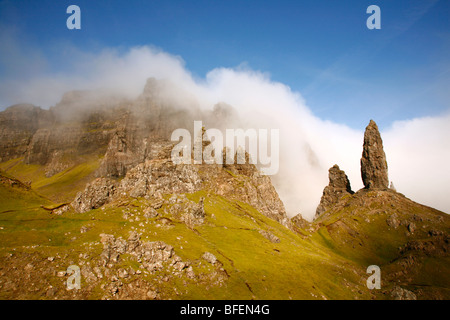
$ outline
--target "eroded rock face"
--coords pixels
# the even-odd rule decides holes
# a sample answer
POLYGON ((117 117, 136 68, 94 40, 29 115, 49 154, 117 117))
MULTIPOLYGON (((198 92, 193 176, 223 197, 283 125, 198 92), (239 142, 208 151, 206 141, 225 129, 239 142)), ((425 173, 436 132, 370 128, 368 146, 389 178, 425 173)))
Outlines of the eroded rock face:
MULTIPOLYGON (((286 214, 284 206, 271 182, 270 177, 259 174, 255 166, 251 164, 217 165, 203 164, 199 165, 185 164, 174 164, 170 158, 170 152, 173 144, 166 142, 156 159, 148 160, 130 169, 120 183, 115 196, 152 197, 156 194, 177 194, 192 193, 202 190, 209 190, 224 197, 248 203, 265 215, 288 227, 290 226, 290 221, 286 214)), ((193 221, 195 225, 201 219, 201 215, 196 214, 192 216, 185 216, 186 221, 193 221)))
POLYGON ((28 104, 18 104, 10 107, 0 113, 0 162, 6 161, 12 159, 23 156, 26 152, 29 144, 37 130, 41 127, 50 125, 54 119, 48 110, 44 110, 38 107, 28 104))
POLYGON ((118 189, 118 195, 128 195, 134 197, 143 197, 146 195, 152 195, 158 192, 164 194, 187 193, 192 193, 198 191, 202 186, 198 171, 198 167, 191 165, 176 165, 168 159, 163 160, 148 160, 129 170, 124 179, 122 180, 118 189))
POLYGON ((329 184, 325 188, 320 202, 316 210, 315 218, 319 217, 322 213, 326 211, 339 201, 342 197, 346 195, 350 195, 354 193, 351 189, 350 182, 347 176, 344 171, 340 169, 338 165, 335 165, 329 169, 329 184))
POLYGON ((127 141, 126 133, 122 130, 118 130, 113 136, 109 143, 105 156, 102 161, 98 173, 100 176, 113 177, 120 177, 124 176, 129 168, 137 163, 138 157, 133 153, 132 149, 127 141))
POLYGON ((375 122, 371 120, 365 131, 364 138, 363 151, 361 161, 361 174, 364 185, 366 189, 379 190, 387 190, 389 186, 388 173, 388 168, 385 153, 383 149, 383 143, 377 126, 375 122))
POLYGON ((107 178, 98 178, 88 184, 83 192, 79 192, 71 204, 75 211, 81 213, 86 212, 90 210, 98 208, 105 204, 112 196, 116 190, 115 181, 107 178))

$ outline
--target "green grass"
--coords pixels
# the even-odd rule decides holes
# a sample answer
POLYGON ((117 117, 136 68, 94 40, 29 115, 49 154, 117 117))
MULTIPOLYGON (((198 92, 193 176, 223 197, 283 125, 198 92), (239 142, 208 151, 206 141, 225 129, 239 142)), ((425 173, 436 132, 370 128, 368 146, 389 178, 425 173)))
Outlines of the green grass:
MULTIPOLYGON (((4 197, 2 211, 16 208, 12 211, 2 213, 0 224, 3 228, 0 231, 0 252, 25 252, 38 245, 40 255, 47 256, 58 254, 66 256, 65 260, 77 263, 80 253, 86 252, 86 248, 91 245, 90 253, 95 260, 103 249, 99 243, 101 233, 106 233, 127 239, 131 231, 136 230, 140 232, 142 241, 163 241, 173 246, 176 253, 185 261, 191 261, 195 272, 208 277, 215 268, 200 258, 205 251, 213 253, 218 258, 229 277, 222 286, 214 285, 200 284, 193 280, 173 278, 170 282, 159 285, 159 289, 165 293, 164 298, 194 299, 322 299, 322 294, 326 297, 351 298, 353 292, 346 292, 336 272, 337 266, 343 263, 343 259, 333 254, 319 244, 312 243, 274 221, 264 216, 248 204, 229 200, 217 195, 209 194, 204 191, 186 195, 189 200, 199 201, 200 197, 205 197, 206 220, 204 224, 191 229, 182 222, 171 216, 172 227, 157 226, 159 217, 146 221, 142 212, 149 202, 144 199, 130 200, 126 206, 118 207, 113 204, 82 214, 69 211, 60 216, 52 215, 49 210, 44 210, 41 205, 51 207, 55 204, 38 195, 32 190, 9 190, 1 188, 0 195, 4 197), (257 231, 261 229, 270 231, 280 239, 280 243, 271 243, 257 231), (137 221, 124 220, 123 211, 129 211, 137 221), (84 233, 79 232, 83 226, 90 228, 84 233), (183 294, 179 296, 173 294, 175 289, 183 294), (324 278, 321 274, 330 275, 324 278)), ((49 187, 67 180, 70 173, 66 172, 48 179, 43 179, 33 185, 41 190, 45 186, 49 187)), ((138 270, 139 265, 133 258, 124 255, 117 267, 131 267, 138 270)), ((91 294, 90 298, 99 298, 102 291, 97 288, 91 294)), ((148 281, 154 282, 158 275, 146 275, 148 281)), ((350 278, 354 277, 349 269, 343 271, 350 278)), ((160 215, 164 216, 164 207, 159 209, 160 215)))
POLYGON ((101 158, 94 156, 86 159, 86 161, 67 169, 50 177, 45 177, 45 170, 44 166, 32 164, 25 164, 22 158, 14 159, 0 164, 0 169, 24 182, 31 182, 31 186, 35 191, 57 203, 69 202, 74 199, 77 192, 83 190, 86 184, 92 180, 93 173, 99 168, 101 158))
MULTIPOLYGON (((383 213, 384 207, 374 202, 365 211, 352 202, 352 197, 345 199, 349 205, 323 219, 319 231, 302 235, 288 229, 263 215, 249 204, 225 198, 205 190, 186 195, 187 199, 197 202, 203 197, 206 216, 204 224, 189 228, 176 216, 166 213, 171 205, 165 204, 158 210, 159 216, 148 220, 143 215, 144 210, 152 201, 140 198, 108 204, 101 208, 84 213, 77 213, 71 210, 60 215, 54 215, 48 210, 63 202, 56 196, 63 193, 68 199, 98 167, 98 158, 90 161, 74 167, 49 178, 42 175, 42 167, 25 165, 19 160, 1 164, 0 168, 7 171, 7 175, 19 174, 23 179, 32 178, 31 189, 23 187, 11 187, 6 184, 0 184, 0 256, 13 252, 18 258, 33 255, 40 261, 45 261, 46 257, 58 255, 65 258, 58 268, 66 269, 69 264, 80 264, 80 254, 89 253, 89 261, 95 266, 102 251, 99 234, 104 233, 127 239, 132 231, 140 232, 142 241, 162 241, 174 247, 175 253, 190 264, 201 280, 173 277, 167 282, 158 281, 167 271, 141 275, 142 279, 157 286, 163 299, 354 299, 387 298, 382 293, 366 289, 366 269, 368 265, 379 264, 386 271, 395 271, 395 266, 389 263, 398 256, 398 247, 410 239, 403 224, 398 230, 389 229, 386 222, 389 213, 383 213), (215 255, 228 276, 227 280, 220 285, 207 282, 219 270, 200 258, 207 251, 215 255), (280 239, 280 243, 272 243, 260 234, 259 230, 269 231, 280 239), (170 227, 161 223, 161 216, 171 219, 170 227), (81 233, 83 227, 87 228, 87 232, 81 233)), ((417 286, 431 285, 445 288, 449 272, 440 259, 430 258, 425 260, 421 273, 414 280, 417 286)), ((138 271, 140 265, 133 256, 125 254, 114 268, 131 268, 138 271)), ((410 219, 419 209, 411 203, 395 210, 401 219, 410 219)), ((91 291, 83 293, 83 298, 100 299, 105 292, 99 286, 108 284, 104 278, 91 291)), ((40 278, 57 286, 59 282, 54 276, 55 270, 49 270, 40 278)), ((418 230, 415 236, 426 236, 425 231, 418 230)), ((425 217, 432 217, 436 213, 427 211, 425 217)), ((35 297, 27 292, 21 297, 35 297)), ((122 280, 127 284, 136 278, 122 280)), ((3 292, 0 298, 11 298, 3 292)), ((172 195, 164 195, 167 200, 172 195)))

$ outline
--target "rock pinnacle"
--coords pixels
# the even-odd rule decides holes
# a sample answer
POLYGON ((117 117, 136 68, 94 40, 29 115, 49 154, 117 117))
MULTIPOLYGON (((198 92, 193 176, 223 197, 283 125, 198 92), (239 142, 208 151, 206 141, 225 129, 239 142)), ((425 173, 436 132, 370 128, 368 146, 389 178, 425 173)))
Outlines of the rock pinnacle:
POLYGON ((389 185, 388 174, 388 168, 385 153, 383 149, 383 143, 376 123, 371 119, 370 122, 365 131, 364 138, 363 151, 361 161, 361 174, 364 185, 366 189, 374 189, 383 190, 388 189, 389 185))
POLYGON ((329 184, 325 188, 319 205, 316 210, 316 214, 315 218, 319 217, 321 214, 329 209, 334 205, 345 195, 354 193, 351 189, 350 182, 347 176, 344 171, 340 169, 338 165, 335 165, 329 169, 329 184))

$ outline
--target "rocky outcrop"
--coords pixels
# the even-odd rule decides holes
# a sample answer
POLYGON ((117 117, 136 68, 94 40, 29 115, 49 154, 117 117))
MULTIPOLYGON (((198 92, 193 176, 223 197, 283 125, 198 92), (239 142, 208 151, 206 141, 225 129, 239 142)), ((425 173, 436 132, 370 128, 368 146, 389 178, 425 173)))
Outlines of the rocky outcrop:
POLYGON ((12 177, 11 177, 4 175, 0 170, 0 185, 2 185, 2 184, 13 188, 17 188, 27 190, 31 190, 31 187, 28 185, 12 177))
POLYGON ((389 186, 388 173, 388 168, 385 153, 383 149, 383 143, 376 123, 371 119, 370 122, 365 131, 364 138, 363 151, 361 161, 361 174, 364 185, 366 189, 379 190, 387 190, 389 186))
POLYGON ((391 297, 395 300, 417 300, 417 299, 416 295, 412 292, 403 288, 399 287, 400 286, 396 286, 392 289, 391 293, 391 297))
POLYGON ((259 230, 258 232, 265 238, 271 242, 274 243, 279 243, 280 241, 280 239, 272 233, 266 230, 259 230))
MULTIPOLYGON (((231 175, 219 165, 176 165, 168 159, 155 159, 144 162, 131 169, 121 181, 115 197, 128 196, 136 197, 152 197, 156 194, 177 194, 192 193, 202 190, 208 190, 225 197, 247 203, 253 206, 263 214, 275 220, 288 227, 290 223, 285 211, 284 206, 271 182, 269 177, 260 175, 256 172, 249 176, 243 174, 231 175)), ((201 220, 201 215, 196 214, 192 215, 194 211, 202 212, 199 210, 183 210, 186 205, 178 211, 186 211, 190 213, 183 216, 184 220, 196 223, 201 220)), ((177 204, 171 211, 175 210, 183 204, 177 204)))
POLYGON ((151 272, 159 271, 170 265, 177 272, 186 271, 188 275, 193 275, 192 268, 188 268, 190 263, 182 261, 182 260, 179 256, 175 254, 173 247, 161 241, 155 241, 151 242, 145 241, 141 241, 138 233, 132 232, 127 240, 120 237, 117 238, 110 234, 100 234, 103 250, 100 256, 100 259, 104 267, 110 267, 119 262, 121 256, 126 253, 131 255, 139 263, 141 263, 144 268, 151 272))
POLYGON ((297 229, 308 229, 310 228, 312 224, 308 221, 304 219, 302 215, 299 213, 290 219, 292 226, 296 228, 297 229))
POLYGON ((350 182, 347 176, 344 171, 340 169, 338 165, 335 165, 329 169, 329 184, 325 188, 322 195, 321 200, 316 210, 315 218, 319 217, 323 213, 329 209, 339 201, 342 197, 346 195, 350 195, 354 193, 351 189, 350 182))
POLYGON ((202 197, 198 203, 191 201, 188 202, 189 204, 185 209, 181 218, 181 219, 188 227, 192 228, 197 225, 203 224, 206 214, 204 208, 204 198, 202 197))
POLYGON ((176 165, 168 159, 162 160, 148 160, 131 169, 121 181, 118 190, 118 196, 128 195, 132 197, 139 197, 150 196, 158 192, 164 194, 187 193, 192 193, 200 190, 202 186, 198 171, 198 167, 193 165, 176 165))
POLYGON ((107 178, 98 178, 94 180, 94 181, 87 185, 84 191, 77 194, 71 205, 77 212, 81 213, 86 212, 90 210, 98 208, 108 202, 113 195, 116 188, 115 181, 107 178))
POLYGON ((202 256, 202 258, 206 261, 211 264, 215 264, 218 260, 217 260, 216 256, 209 252, 204 252, 202 256))

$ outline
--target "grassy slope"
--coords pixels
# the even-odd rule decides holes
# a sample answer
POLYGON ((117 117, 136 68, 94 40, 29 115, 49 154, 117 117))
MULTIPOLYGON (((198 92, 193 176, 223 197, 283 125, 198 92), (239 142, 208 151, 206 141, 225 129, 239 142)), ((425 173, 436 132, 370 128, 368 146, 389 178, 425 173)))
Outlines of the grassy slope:
MULTIPOLYGON (((3 197, 0 224, 0 256, 8 258, 2 260, 1 267, 21 282, 17 291, 4 284, 0 298, 46 298, 46 291, 49 286, 59 290, 57 296, 65 298, 73 297, 64 290, 64 278, 55 277, 57 271, 64 270, 71 264, 83 265, 89 262, 95 263, 102 250, 102 246, 99 242, 101 233, 109 233, 126 239, 131 231, 140 231, 142 240, 163 241, 173 246, 177 255, 186 261, 190 261, 196 273, 209 277, 215 270, 199 258, 207 251, 213 253, 222 264, 229 277, 222 285, 210 285, 192 280, 173 278, 167 282, 158 281, 159 274, 144 274, 140 277, 158 287, 161 298, 193 299, 338 299, 371 298, 373 294, 365 286, 365 270, 343 258, 319 243, 289 230, 263 215, 247 204, 228 200, 220 196, 203 192, 186 195, 194 202, 205 196, 206 222, 193 230, 163 211, 165 207, 158 209, 160 216, 147 221, 143 216, 143 209, 149 205, 148 200, 139 199, 113 204, 81 214, 70 211, 60 216, 52 215, 40 205, 52 206, 51 202, 30 190, 20 192, 16 198, 10 196, 17 191, 2 186, 0 192, 3 197), (26 278, 9 267, 13 260, 18 269, 31 264, 39 271, 36 279, 26 278), (260 229, 269 231, 280 239, 280 243, 272 243, 259 233, 260 229), (160 220, 164 215, 172 220, 171 226, 161 225, 160 220), (82 226, 89 228, 87 233, 79 233, 82 226), (51 256, 57 258, 52 263, 46 259, 51 256), (32 286, 41 288, 30 292, 32 286), (86 252, 89 258, 80 258, 86 252), (126 211, 128 218, 123 217, 126 211)), ((57 199, 56 192, 61 188, 52 188, 57 183, 63 181, 70 171, 53 179, 43 178, 38 168, 10 162, 1 166, 25 178, 36 178, 32 186, 38 190, 44 190, 50 198, 57 199)), ((74 297, 100 299, 104 293, 100 286, 107 283, 103 279, 93 288, 74 297)), ((139 269, 139 264, 125 254, 117 266, 139 269)))
MULTIPOLYGON (((391 192, 361 191, 356 194, 343 200, 337 207, 327 212, 316 221, 322 227, 313 235, 313 239, 362 266, 379 265, 383 273, 385 292, 393 286, 395 282, 409 289, 423 294, 423 298, 450 297, 450 282, 449 273, 450 259, 448 254, 419 252, 412 252, 402 256, 399 249, 410 241, 435 241, 429 234, 429 230, 436 230, 445 235, 450 234, 450 219, 449 215, 429 207, 418 204, 398 193, 391 192), (409 254, 415 257, 415 265, 407 267, 399 262, 409 254), (387 221, 392 215, 396 216, 399 225, 396 227, 388 225, 387 221), (410 232, 408 228, 410 224, 414 225, 414 231, 410 232), (423 287, 430 289, 436 292, 424 292, 423 287)), ((441 251, 446 251, 443 247, 441 251)))
POLYGON ((31 182, 31 187, 40 194, 47 197, 56 203, 69 202, 73 199, 78 191, 83 190, 86 184, 92 180, 93 174, 100 164, 101 159, 95 156, 92 156, 84 160, 87 160, 50 177, 45 177, 45 167, 38 165, 28 165, 24 163, 22 158, 14 159, 0 164, 0 170, 17 178, 22 181, 31 182))
MULTIPOLYGON (((11 279, 17 278, 21 284, 16 287, 3 283, 0 298, 46 298, 49 285, 58 290, 55 297, 99 299, 105 295, 101 285, 108 285, 104 278, 87 290, 69 294, 64 288, 64 278, 55 277, 57 271, 64 270, 71 264, 84 265, 88 263, 95 265, 102 250, 99 234, 106 233, 127 239, 131 231, 138 231, 144 241, 163 241, 173 246, 176 253, 185 261, 190 261, 196 274, 202 274, 206 280, 214 274, 214 268, 200 258, 205 251, 213 253, 221 262, 229 278, 222 284, 210 284, 189 279, 172 277, 169 282, 160 281, 164 274, 142 274, 140 278, 156 286, 162 299, 353 299, 390 298, 385 291, 371 291, 365 286, 367 265, 375 264, 381 267, 384 275, 393 275, 400 270, 398 248, 411 239, 426 239, 429 229, 448 231, 450 225, 448 216, 433 209, 419 205, 398 194, 381 195, 377 193, 357 194, 348 198, 332 212, 328 212, 318 222, 318 232, 304 232, 306 236, 293 232, 261 214, 251 206, 203 191, 186 195, 189 199, 198 202, 201 197, 205 197, 206 222, 192 229, 164 211, 169 204, 158 209, 159 216, 148 220, 143 217, 143 210, 150 204, 149 200, 137 199, 109 204, 102 208, 81 214, 70 211, 60 216, 53 215, 41 208, 70 200, 84 185, 98 165, 98 158, 49 178, 44 177, 42 167, 24 165, 19 159, 1 164, 1 169, 26 181, 32 181, 32 189, 14 188, 4 184, 0 186, 0 244, 1 268, 9 273, 11 279), (36 269, 38 278, 25 278, 18 270, 25 268, 30 264, 36 269), (402 224, 396 229, 388 226, 385 220, 395 212, 402 224), (272 243, 260 234, 259 230, 268 230, 280 239, 280 243, 272 243), (407 234, 407 224, 413 221, 417 224, 415 234, 407 234), (172 220, 168 226, 161 224, 161 216, 172 220), (46 259, 51 256, 57 258, 53 263, 46 259), (86 233, 79 232, 82 227, 89 228, 86 233), (421 223, 414 220, 417 216, 423 217, 421 223), (17 271, 10 268, 15 264, 17 271), (443 220, 436 220, 440 215, 443 220)), ((441 295, 448 296, 450 265, 448 257, 421 257, 418 273, 408 275, 412 280, 403 284, 404 288, 424 290, 426 297, 434 297, 436 287, 441 295)), ((138 270, 140 264, 125 254, 115 268, 125 267, 138 270)), ((392 283, 384 282, 383 287, 390 288, 392 283)), ((138 281, 136 277, 131 277, 128 282, 138 281)))

